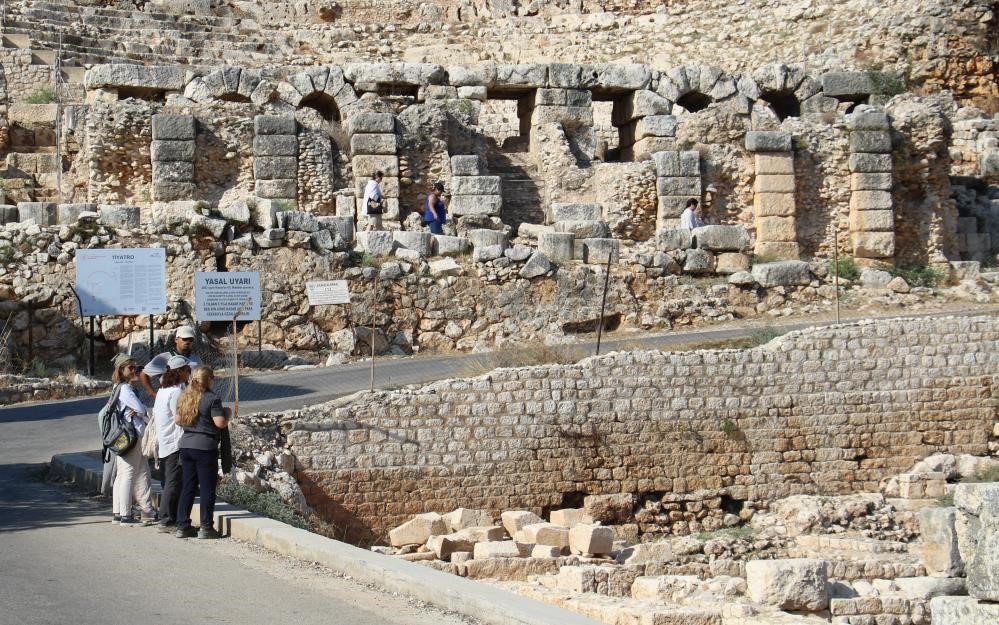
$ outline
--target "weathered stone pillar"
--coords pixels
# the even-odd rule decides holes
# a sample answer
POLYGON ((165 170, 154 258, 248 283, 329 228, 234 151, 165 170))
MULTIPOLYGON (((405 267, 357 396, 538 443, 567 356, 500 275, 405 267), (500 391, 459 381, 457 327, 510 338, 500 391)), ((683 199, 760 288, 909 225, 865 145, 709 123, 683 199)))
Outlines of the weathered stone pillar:
POLYGON ((354 182, 356 214, 359 218, 363 213, 361 205, 366 185, 376 171, 381 171, 384 175, 381 185, 384 203, 383 223, 400 219, 399 196, 399 174, 400 170, 395 131, 395 117, 389 113, 361 112, 350 117, 347 124, 352 156, 352 166, 354 182))
POLYGON ((851 173, 851 192, 849 221, 853 254, 856 258, 871 259, 891 259, 895 254, 894 215, 892 193, 893 175, 892 146, 888 116, 881 110, 865 108, 847 117, 847 127, 850 133, 850 149, 849 166, 851 173))
POLYGON ((621 161, 641 161, 650 160, 655 152, 676 150, 676 133, 678 125, 677 119, 671 115, 649 115, 638 119, 621 128, 621 161))
POLYGON ((751 131, 746 134, 746 149, 754 154, 755 165, 754 208, 756 231, 755 254, 762 256, 771 256, 783 259, 799 259, 800 249, 796 228, 796 211, 793 142, 790 134, 776 131, 751 131))
POLYGON ((196 130, 195 117, 188 115, 157 114, 152 117, 152 143, 151 150, 152 172, 152 185, 151 200, 158 202, 193 200, 194 190, 194 165, 196 130))
POLYGON ((692 198, 700 200, 702 193, 702 183, 700 171, 700 154, 696 151, 665 151, 655 153, 653 157, 657 171, 657 184, 658 208, 656 230, 679 228, 680 217, 688 200, 692 198))
POLYGON ((254 165, 255 193, 258 198, 273 199, 297 200, 298 152, 297 123, 292 115, 257 115, 254 120, 254 165))
POLYGON ((595 140, 593 132, 593 113, 591 91, 583 89, 536 89, 534 106, 530 113, 531 125, 531 152, 538 152, 534 142, 538 134, 533 129, 546 123, 557 123, 561 124, 568 138, 573 142, 576 149, 588 157, 592 157, 595 149, 595 140))
POLYGON ((452 172, 451 185, 452 198, 449 207, 450 212, 456 217, 468 215, 484 215, 494 217, 500 217, 502 205, 501 186, 501 177, 486 175, 486 171, 477 155, 456 155, 451 157, 451 168, 452 172))

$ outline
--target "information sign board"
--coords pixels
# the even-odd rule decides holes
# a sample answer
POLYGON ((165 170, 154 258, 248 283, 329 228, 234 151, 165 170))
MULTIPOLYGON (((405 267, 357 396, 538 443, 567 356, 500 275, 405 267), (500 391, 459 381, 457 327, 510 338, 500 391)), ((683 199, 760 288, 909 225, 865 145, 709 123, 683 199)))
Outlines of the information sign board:
POLYGON ((166 250, 162 248, 132 248, 128 249, 77 249, 76 254, 76 290, 80 300, 83 316, 161 314, 166 312, 166 250))
POLYGON ((346 304, 350 304, 350 296, 347 280, 334 280, 332 281, 314 281, 306 282, 306 287, 309 304, 313 306, 319 305, 346 304))
POLYGON ((243 321, 260 320, 260 278, 258 272, 197 272, 195 278, 195 316, 198 321, 211 321, 232 320, 236 313, 241 312, 236 320, 243 321))

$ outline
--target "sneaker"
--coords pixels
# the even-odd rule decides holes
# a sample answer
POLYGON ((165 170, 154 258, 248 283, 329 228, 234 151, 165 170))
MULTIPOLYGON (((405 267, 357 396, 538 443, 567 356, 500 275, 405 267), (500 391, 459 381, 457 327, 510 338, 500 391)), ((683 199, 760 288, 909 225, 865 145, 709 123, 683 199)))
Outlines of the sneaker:
POLYGON ((198 539, 216 539, 221 538, 220 534, 212 527, 198 529, 199 530, 197 535, 198 539))
POLYGON ((137 520, 133 517, 129 516, 123 516, 120 520, 119 525, 124 526, 141 526, 142 524, 137 520))
POLYGON ((115 514, 114 513, 112 521, 112 524, 116 525, 120 524, 122 518, 121 515, 115 514))
POLYGON ((158 523, 158 532, 163 533, 172 533, 176 531, 176 525, 173 523, 158 523))
POLYGON ((198 535, 198 531, 189 525, 188 527, 178 528, 175 534, 176 537, 181 538, 190 538, 194 537, 198 535))

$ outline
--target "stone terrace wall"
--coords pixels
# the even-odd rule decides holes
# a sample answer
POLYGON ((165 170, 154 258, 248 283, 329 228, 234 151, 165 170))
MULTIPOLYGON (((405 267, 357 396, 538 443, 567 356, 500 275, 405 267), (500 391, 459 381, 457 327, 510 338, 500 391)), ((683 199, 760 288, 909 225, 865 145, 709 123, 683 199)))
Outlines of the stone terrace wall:
POLYGON ((999 319, 984 317, 869 322, 789 334, 759 349, 671 353, 649 352, 621 353, 587 359, 576 365, 505 369, 474 379, 447 380, 413 391, 394 392, 310 408, 285 425, 288 445, 297 457, 298 478, 310 504, 334 523, 378 534, 422 511, 448 511, 461 506, 499 510, 525 508, 537 511, 579 502, 581 495, 626 492, 638 494, 707 490, 738 508, 741 502, 757 508, 772 499, 795 494, 833 494, 877 490, 881 479, 908 469, 916 460, 935 452, 984 454, 996 415, 995 390, 999 384, 999 319))

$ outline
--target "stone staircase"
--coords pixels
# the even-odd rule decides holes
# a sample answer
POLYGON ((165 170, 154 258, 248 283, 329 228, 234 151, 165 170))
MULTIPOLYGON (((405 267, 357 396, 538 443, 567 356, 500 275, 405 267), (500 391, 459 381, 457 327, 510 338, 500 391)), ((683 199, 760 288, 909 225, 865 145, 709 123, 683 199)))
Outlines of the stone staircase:
POLYGON ((523 222, 536 223, 545 223, 546 185, 538 175, 538 167, 535 156, 527 152, 493 149, 487 155, 488 170, 490 174, 500 176, 501 180, 502 205, 501 220, 515 229, 523 222))

